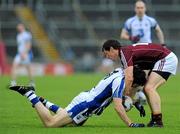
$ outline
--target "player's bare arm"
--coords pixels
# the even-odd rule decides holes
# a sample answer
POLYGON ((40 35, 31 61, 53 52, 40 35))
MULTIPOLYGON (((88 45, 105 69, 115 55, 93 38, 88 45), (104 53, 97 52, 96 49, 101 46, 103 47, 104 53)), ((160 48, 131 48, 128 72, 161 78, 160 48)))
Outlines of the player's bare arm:
POLYGON ((156 31, 156 33, 160 43, 163 44, 165 43, 164 39, 164 35, 159 25, 157 25, 155 29, 156 31))
POLYGON ((123 28, 121 32, 120 37, 122 39, 129 40, 130 37, 127 31, 125 31, 127 30, 123 28))
POLYGON ((125 110, 122 104, 122 99, 118 98, 113 98, 114 106, 115 111, 116 111, 119 116, 124 122, 127 126, 131 126, 130 125, 132 122, 127 115, 125 110))
POLYGON ((133 123, 129 118, 126 113, 125 109, 122 104, 122 99, 120 98, 113 98, 114 106, 115 110, 119 116, 124 122, 128 127, 144 127, 144 124, 140 123, 133 123))
POLYGON ((125 94, 128 95, 129 95, 132 88, 133 78, 133 66, 131 66, 127 67, 124 71, 125 75, 125 86, 126 84, 125 90, 125 94))

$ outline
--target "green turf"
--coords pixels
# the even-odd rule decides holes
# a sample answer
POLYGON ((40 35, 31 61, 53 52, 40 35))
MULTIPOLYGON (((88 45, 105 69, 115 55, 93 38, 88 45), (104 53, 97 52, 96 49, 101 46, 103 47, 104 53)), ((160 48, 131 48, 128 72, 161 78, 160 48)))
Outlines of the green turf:
MULTIPOLYGON (((169 79, 167 84, 160 88, 159 92, 161 93, 163 117, 165 128, 145 128, 135 129, 127 128, 119 118, 116 114, 114 110, 112 105, 105 110, 102 116, 98 117, 93 117, 88 120, 86 124, 82 127, 72 127, 56 128, 50 129, 44 128, 35 111, 31 106, 27 99, 14 92, 6 90, 9 81, 9 77, 5 76, 0 76, 0 134, 7 134, 5 133, 14 134, 16 133, 21 134, 30 134, 35 133, 42 134, 65 134, 63 133, 74 134, 78 133, 81 134, 87 134, 100 133, 107 134, 116 133, 145 134, 159 133, 166 134, 180 134, 180 75, 178 75, 169 79)), ((36 85, 37 89, 36 93, 61 106, 61 107, 65 107, 71 100, 75 96, 80 92, 91 88, 104 76, 101 74, 77 74, 70 76, 63 76, 59 77, 55 76, 51 76, 39 77, 35 78, 36 85)), ((134 122, 142 122, 147 123, 150 117, 150 113, 147 105, 146 108, 147 116, 144 118, 140 118, 138 112, 133 108, 128 114, 134 122)), ((26 84, 27 78, 22 77, 18 79, 19 84, 20 83, 26 84)))

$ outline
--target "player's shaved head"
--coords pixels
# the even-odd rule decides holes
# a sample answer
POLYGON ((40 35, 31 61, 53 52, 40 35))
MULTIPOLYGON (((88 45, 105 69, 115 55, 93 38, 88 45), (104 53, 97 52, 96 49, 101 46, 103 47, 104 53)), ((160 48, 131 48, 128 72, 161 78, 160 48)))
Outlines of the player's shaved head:
POLYGON ((25 29, 25 27, 23 23, 19 23, 17 26, 17 31, 19 32, 23 32, 25 29))
POLYGON ((138 0, 137 2, 136 0, 135 7, 135 11, 137 16, 141 18, 145 13, 146 11, 146 7, 145 2, 141 1, 143 0, 138 0))

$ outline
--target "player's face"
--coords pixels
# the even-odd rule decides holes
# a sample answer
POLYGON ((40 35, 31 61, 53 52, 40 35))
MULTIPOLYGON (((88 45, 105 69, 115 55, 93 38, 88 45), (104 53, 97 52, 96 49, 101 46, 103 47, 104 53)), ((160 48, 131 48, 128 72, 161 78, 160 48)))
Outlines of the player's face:
POLYGON ((137 2, 135 5, 135 11, 137 16, 141 17, 145 14, 146 10, 145 4, 142 2, 137 2))
POLYGON ((119 53, 118 50, 114 49, 113 49, 111 46, 110 51, 109 51, 104 50, 103 54, 104 52, 104 57, 112 60, 115 61, 117 60, 119 56, 118 57, 119 53))
POLYGON ((17 29, 18 32, 23 32, 24 30, 25 29, 23 24, 18 24, 17 29))

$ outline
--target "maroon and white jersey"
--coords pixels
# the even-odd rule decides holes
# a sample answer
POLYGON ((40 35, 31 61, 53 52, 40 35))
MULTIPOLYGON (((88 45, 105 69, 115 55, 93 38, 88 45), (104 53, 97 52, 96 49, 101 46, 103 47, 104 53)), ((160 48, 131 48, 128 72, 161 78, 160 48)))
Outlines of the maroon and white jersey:
POLYGON ((139 43, 131 46, 127 46, 121 47, 120 52, 120 56, 121 62, 123 66, 124 69, 128 67, 128 66, 132 66, 137 65, 141 66, 142 69, 152 69, 154 65, 157 61, 162 59, 166 57, 167 55, 171 53, 172 52, 168 49, 164 47, 159 44, 149 43, 139 43))

